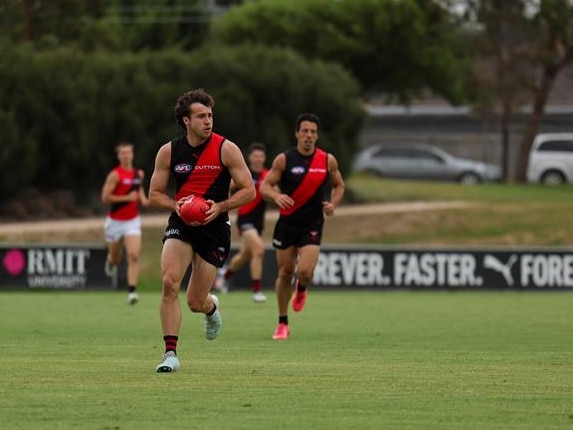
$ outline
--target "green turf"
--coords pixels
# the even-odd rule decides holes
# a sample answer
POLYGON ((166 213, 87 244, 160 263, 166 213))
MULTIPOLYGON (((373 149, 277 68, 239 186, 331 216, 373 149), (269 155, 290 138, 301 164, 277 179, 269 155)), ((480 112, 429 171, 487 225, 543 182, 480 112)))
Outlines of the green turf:
POLYGON ((462 185, 454 183, 433 181, 416 181, 384 179, 366 175, 353 175, 346 178, 346 184, 355 198, 361 201, 389 202, 412 201, 445 201, 456 200, 473 202, 504 203, 525 203, 529 202, 553 204, 570 200, 571 185, 550 186, 533 184, 515 184, 489 183, 472 186, 462 185))
POLYGON ((262 305, 254 305, 245 291, 222 295, 224 327, 219 339, 209 342, 202 337, 202 316, 185 312, 179 350, 182 368, 178 374, 155 374, 154 369, 163 350, 158 315, 159 293, 144 291, 140 304, 128 308, 124 294, 112 292, 2 293, 0 303, 0 427, 8 429, 446 429, 572 429, 573 343, 572 295, 564 292, 455 292, 312 292, 302 314, 291 315, 292 337, 286 343, 270 339, 277 318, 274 300, 262 305))

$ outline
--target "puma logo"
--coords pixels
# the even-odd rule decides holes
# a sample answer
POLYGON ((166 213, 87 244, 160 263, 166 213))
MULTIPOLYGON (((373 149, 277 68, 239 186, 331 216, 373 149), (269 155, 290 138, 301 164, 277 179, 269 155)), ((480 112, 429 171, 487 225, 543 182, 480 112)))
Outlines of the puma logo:
POLYGON ((505 264, 498 259, 494 256, 490 254, 486 254, 483 261, 484 268, 491 269, 496 271, 502 274, 508 285, 514 285, 514 280, 511 273, 511 269, 513 265, 516 261, 518 257, 516 254, 511 255, 511 256, 505 264))

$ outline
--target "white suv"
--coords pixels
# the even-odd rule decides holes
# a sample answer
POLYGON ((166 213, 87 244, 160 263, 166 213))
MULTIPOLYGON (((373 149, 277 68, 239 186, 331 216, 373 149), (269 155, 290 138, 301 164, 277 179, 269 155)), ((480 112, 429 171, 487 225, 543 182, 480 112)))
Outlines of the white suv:
POLYGON ((537 134, 531 148, 527 170, 527 181, 531 183, 540 183, 550 185, 569 183, 573 182, 573 133, 550 133, 546 134, 537 134))

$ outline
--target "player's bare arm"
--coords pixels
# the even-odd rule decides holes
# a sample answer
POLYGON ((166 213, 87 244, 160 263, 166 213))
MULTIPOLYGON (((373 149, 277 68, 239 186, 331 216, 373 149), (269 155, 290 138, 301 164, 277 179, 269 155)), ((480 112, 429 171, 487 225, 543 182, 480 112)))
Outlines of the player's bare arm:
POLYGON ((117 185, 119 181, 119 176, 116 171, 111 171, 107 176, 104 184, 102 188, 101 199, 103 204, 110 204, 117 203, 134 201, 138 199, 138 195, 137 191, 133 191, 125 195, 119 195, 113 194, 113 191, 117 185))
POLYGON ((326 216, 332 216, 336 207, 337 207, 342 200, 344 195, 345 185, 340 172, 337 160, 332 154, 328 154, 328 173, 332 188, 330 201, 323 202, 323 210, 326 216))
POLYGON ((209 200, 211 207, 206 213, 207 217, 205 223, 212 221, 222 212, 236 209, 253 200, 256 196, 255 188, 252 181, 252 177, 242 154, 237 145, 230 141, 225 141, 221 152, 222 162, 228 169, 234 184, 234 192, 227 200, 220 202, 214 202, 209 200))
POLYGON ((152 175, 150 183, 149 196, 150 203, 153 207, 170 211, 178 210, 175 200, 167 195, 166 192, 169 182, 170 172, 171 148, 171 144, 167 143, 160 148, 156 156, 154 171, 152 175))
POLYGON ((273 161, 271 168, 260 187, 260 191, 263 198, 268 201, 274 203, 281 208, 288 208, 294 205, 294 200, 286 194, 281 193, 279 186, 279 183, 286 166, 286 159, 285 155, 281 153, 282 154, 277 155, 273 161))
POLYGON ((231 196, 235 191, 236 187, 234 181, 235 180, 231 180, 230 184, 229 189, 231 196))
POLYGON ((106 179, 102 188, 101 196, 101 200, 104 204, 108 204, 112 203, 112 198, 114 197, 112 193, 117 184, 119 180, 118 174, 114 170, 107 175, 106 179))
POLYGON ((138 169, 138 175, 140 179, 141 183, 141 185, 139 189, 139 193, 138 197, 141 204, 141 205, 146 207, 150 205, 150 203, 145 191, 143 183, 145 176, 145 175, 144 171, 140 169, 139 171, 138 169))

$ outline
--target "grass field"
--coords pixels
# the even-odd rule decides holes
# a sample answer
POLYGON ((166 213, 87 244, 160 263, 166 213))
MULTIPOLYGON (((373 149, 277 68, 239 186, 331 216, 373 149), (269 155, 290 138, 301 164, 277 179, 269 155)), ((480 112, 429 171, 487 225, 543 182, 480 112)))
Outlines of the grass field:
MULTIPOLYGON (((153 372, 163 351, 158 311, 160 282, 159 262, 161 228, 145 229, 140 287, 142 301, 135 308, 126 306, 124 292, 2 292, 0 300, 0 429, 215 429, 298 429, 361 429, 500 429, 573 429, 573 341, 572 294, 565 292, 319 292, 312 290, 306 310, 291 317, 292 337, 284 343, 271 340, 277 317, 273 294, 265 305, 254 305, 247 292, 235 292, 222 296, 224 327, 219 339, 210 343, 202 337, 202 316, 185 312, 179 347, 182 371, 172 376, 153 372)), ((389 181, 357 176, 346 181, 356 200, 378 202, 457 200, 471 204, 465 209, 405 213, 371 214, 327 219, 324 243, 484 246, 561 246, 573 244, 571 188, 492 184, 470 187, 448 184, 389 181)), ((100 228, 62 236, 60 232, 24 236, 27 242, 99 241, 102 235, 100 228)), ((264 240, 268 243, 273 224, 268 222, 264 240)))
POLYGON ((0 302, 0 427, 9 429, 347 429, 572 429, 573 323, 573 295, 561 293, 463 292, 313 292, 303 313, 291 315, 292 338, 283 342, 270 339, 277 318, 274 301, 255 306, 246 291, 222 295, 224 326, 219 338, 211 343, 202 337, 202 316, 185 312, 179 348, 182 370, 175 374, 157 374, 153 372, 163 350, 158 315, 159 293, 143 292, 140 304, 128 308, 123 292, 3 293, 0 302))

